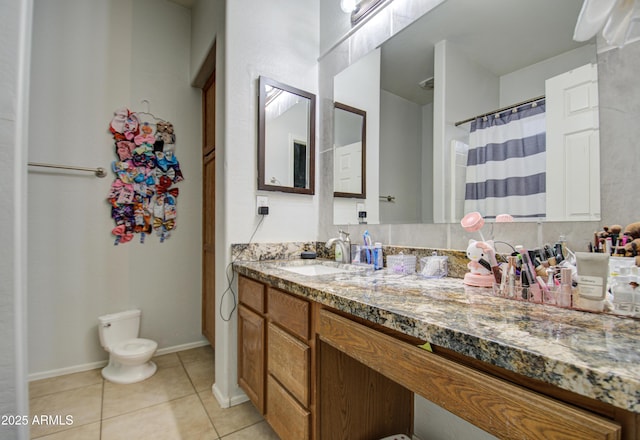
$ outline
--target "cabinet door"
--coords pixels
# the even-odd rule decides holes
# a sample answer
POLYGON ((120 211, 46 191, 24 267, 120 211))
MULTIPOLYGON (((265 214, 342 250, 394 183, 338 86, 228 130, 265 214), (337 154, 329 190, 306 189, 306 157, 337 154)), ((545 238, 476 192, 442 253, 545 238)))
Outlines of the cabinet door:
POLYGON ((238 310, 238 383, 245 392, 261 414, 264 414, 264 376, 265 372, 264 368, 265 352, 265 319, 261 316, 240 304, 238 310))

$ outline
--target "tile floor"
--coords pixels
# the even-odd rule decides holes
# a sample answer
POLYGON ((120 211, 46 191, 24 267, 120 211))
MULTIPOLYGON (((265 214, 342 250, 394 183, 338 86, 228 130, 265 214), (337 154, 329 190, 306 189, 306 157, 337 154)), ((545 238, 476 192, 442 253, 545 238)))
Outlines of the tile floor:
POLYGON ((279 440, 277 436, 249 402, 226 409, 221 408, 212 394, 211 388, 214 381, 214 351, 207 346, 164 355, 153 358, 159 368, 156 374, 147 380, 135 384, 123 385, 114 384, 103 379, 99 369, 34 381, 29 384, 31 420, 35 416, 62 416, 57 420, 64 422, 67 415, 72 415, 73 424, 57 423, 31 424, 31 438, 45 440, 140 440, 149 439, 182 440, 245 440, 279 440))

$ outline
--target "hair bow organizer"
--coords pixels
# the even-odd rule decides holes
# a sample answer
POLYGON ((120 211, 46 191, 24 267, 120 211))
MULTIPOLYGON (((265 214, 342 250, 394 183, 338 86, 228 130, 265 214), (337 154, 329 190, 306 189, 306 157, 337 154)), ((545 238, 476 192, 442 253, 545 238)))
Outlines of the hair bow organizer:
POLYGON ((148 112, 132 112, 126 107, 115 111, 108 130, 113 134, 117 159, 112 164, 112 170, 115 175, 107 199, 112 208, 111 216, 116 225, 111 232, 115 237, 115 244, 130 242, 136 233, 140 234, 140 242, 144 243, 145 235, 155 229, 162 243, 176 227, 178 188, 171 186, 185 179, 173 150, 175 146, 175 135, 172 123, 157 119, 148 112), (142 121, 142 115, 149 115, 157 122, 153 123, 142 121), (156 128, 154 134, 153 124, 156 128))

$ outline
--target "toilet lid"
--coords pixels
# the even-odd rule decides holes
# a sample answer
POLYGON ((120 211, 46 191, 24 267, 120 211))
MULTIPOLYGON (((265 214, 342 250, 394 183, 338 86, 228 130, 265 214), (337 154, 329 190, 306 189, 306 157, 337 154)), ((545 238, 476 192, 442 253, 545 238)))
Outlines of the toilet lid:
POLYGON ((127 340, 119 343, 114 346, 112 352, 117 355, 122 357, 131 356, 137 356, 149 351, 155 351, 157 347, 157 342, 151 340, 139 338, 127 340))

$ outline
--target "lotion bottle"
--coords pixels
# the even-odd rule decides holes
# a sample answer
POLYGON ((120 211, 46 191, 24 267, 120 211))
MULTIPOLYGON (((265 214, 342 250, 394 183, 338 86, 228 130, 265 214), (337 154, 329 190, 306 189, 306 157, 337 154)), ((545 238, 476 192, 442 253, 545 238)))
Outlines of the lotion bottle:
POLYGON ((576 252, 577 271, 578 293, 574 306, 577 308, 591 311, 602 312, 604 308, 604 302, 606 294, 609 270, 609 254, 605 253, 598 253, 576 252))

